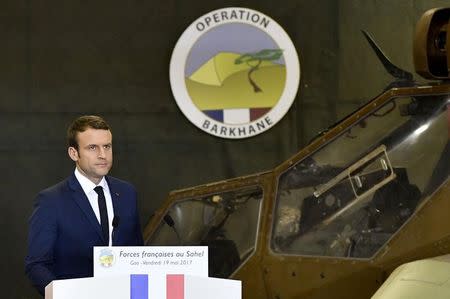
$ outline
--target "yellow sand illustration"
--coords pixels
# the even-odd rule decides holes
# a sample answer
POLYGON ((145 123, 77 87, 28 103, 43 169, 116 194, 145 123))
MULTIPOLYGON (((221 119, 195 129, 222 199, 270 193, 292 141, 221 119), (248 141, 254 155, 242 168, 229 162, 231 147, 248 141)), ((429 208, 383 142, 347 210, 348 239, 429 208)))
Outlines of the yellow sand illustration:
MULTIPOLYGON (((241 71, 250 69, 250 66, 244 63, 242 64, 235 64, 234 61, 242 54, 227 52, 221 52, 212 58, 204 64, 191 75, 189 79, 196 82, 208 85, 218 86, 222 85, 225 80, 230 76, 241 71)), ((260 65, 260 67, 271 66, 276 65, 269 61, 263 61, 260 65)))
MULTIPOLYGON (((189 94, 192 100, 199 110, 235 109, 240 108, 249 108, 272 107, 277 103, 285 87, 286 73, 285 66, 271 63, 266 64, 262 63, 258 69, 252 73, 252 77, 255 82, 263 91, 255 93, 248 79, 248 66, 244 69, 237 70, 242 66, 234 66, 234 60, 226 67, 226 71, 217 72, 220 74, 229 74, 212 76, 207 84, 191 78, 186 79, 186 86, 189 94), (210 84, 215 80, 222 84, 210 84), (225 78, 222 82, 220 78, 225 78)), ((208 68, 210 67, 207 62, 204 67, 208 68)), ((208 78, 205 76, 204 81, 208 78)), ((201 71, 202 67, 197 72, 201 71)))

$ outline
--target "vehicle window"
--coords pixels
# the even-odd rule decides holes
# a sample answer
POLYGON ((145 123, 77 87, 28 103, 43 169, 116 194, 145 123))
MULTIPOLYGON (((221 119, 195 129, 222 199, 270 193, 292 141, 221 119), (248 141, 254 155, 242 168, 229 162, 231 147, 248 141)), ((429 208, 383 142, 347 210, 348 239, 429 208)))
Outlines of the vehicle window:
POLYGON ((394 98, 368 117, 360 121, 334 140, 324 146, 316 152, 293 166, 279 176, 276 200, 276 209, 271 240, 271 249, 277 253, 305 255, 362 258, 368 258, 374 255, 406 221, 413 213, 417 205, 448 179, 450 159, 449 144, 448 94, 437 96, 425 96, 394 98))
POLYGON ((173 246, 195 246, 204 245, 209 247, 209 275, 215 277, 229 277, 252 253, 256 246, 256 239, 260 215, 261 204, 263 196, 262 187, 252 186, 241 189, 210 194, 195 198, 190 198, 176 202, 170 207, 152 238, 146 245, 173 246))

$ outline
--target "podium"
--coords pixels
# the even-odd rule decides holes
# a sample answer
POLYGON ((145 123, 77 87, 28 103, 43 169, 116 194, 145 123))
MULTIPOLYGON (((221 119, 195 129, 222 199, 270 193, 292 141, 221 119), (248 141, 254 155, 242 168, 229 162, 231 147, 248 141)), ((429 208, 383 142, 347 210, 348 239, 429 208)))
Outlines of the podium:
POLYGON ((161 277, 154 277, 153 281, 151 275, 139 274, 137 275, 128 275, 109 277, 98 277, 60 280, 56 280, 49 284, 45 289, 45 299, 150 299, 208 299, 212 298, 219 299, 241 299, 241 282, 233 280, 185 275, 171 274, 166 275, 165 279, 161 284, 161 277))
POLYGON ((45 287, 45 299, 204 299, 241 299, 241 281, 208 277, 208 264, 207 247, 153 247, 94 247, 94 277, 59 280, 55 280, 45 287))

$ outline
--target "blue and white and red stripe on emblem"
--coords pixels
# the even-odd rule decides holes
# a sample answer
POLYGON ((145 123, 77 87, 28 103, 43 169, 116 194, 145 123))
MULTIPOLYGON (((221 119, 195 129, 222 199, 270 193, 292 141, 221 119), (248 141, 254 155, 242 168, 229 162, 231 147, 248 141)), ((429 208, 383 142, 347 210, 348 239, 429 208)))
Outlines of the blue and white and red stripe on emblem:
POLYGON ((212 110, 203 110, 203 114, 204 113, 213 119, 217 121, 222 122, 226 124, 243 124, 251 122, 256 120, 264 115, 271 110, 271 107, 264 107, 262 108, 250 108, 234 109, 212 110))

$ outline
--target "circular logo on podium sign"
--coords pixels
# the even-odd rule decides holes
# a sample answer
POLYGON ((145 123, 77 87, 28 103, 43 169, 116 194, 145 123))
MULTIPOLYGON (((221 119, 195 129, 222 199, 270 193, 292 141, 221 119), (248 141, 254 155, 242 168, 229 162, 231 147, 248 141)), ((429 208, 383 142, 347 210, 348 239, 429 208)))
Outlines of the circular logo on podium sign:
POLYGON ((268 16, 252 9, 233 7, 215 10, 200 17, 187 28, 176 44, 170 61, 170 83, 175 100, 183 113, 195 126, 208 133, 218 137, 234 139, 253 137, 273 127, 287 112, 295 99, 300 79, 300 67, 297 53, 291 40, 281 26, 268 16))
POLYGON ((98 260, 101 266, 108 268, 112 266, 114 264, 115 260, 114 252, 111 249, 107 248, 106 248, 101 250, 99 255, 98 260))

